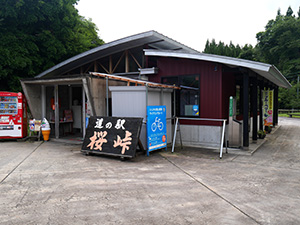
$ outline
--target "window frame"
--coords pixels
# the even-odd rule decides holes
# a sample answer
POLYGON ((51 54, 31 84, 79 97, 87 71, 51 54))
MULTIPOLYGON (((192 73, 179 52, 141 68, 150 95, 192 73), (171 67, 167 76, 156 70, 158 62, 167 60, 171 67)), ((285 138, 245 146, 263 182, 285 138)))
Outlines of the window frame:
MULTIPOLYGON (((184 74, 186 75, 169 76, 165 76, 161 77, 161 83, 165 84, 174 85, 169 82, 164 82, 164 79, 170 79, 175 78, 176 82, 175 84, 177 86, 180 87, 184 86, 186 87, 188 86, 182 85, 183 81, 184 78, 190 76, 198 77, 198 89, 197 93, 198 97, 198 106, 199 114, 197 115, 182 115, 181 112, 182 109, 180 108, 182 107, 181 100, 181 94, 182 90, 189 90, 184 88, 179 90, 175 90, 176 96, 175 115, 176 116, 184 117, 189 118, 199 118, 200 116, 200 101, 201 97, 200 92, 200 81, 201 75, 199 74, 184 74)), ((174 105, 174 97, 172 97, 172 105, 174 105)), ((174 116, 173 110, 173 106, 172 109, 172 113, 174 116)), ((190 87, 193 88, 195 87, 190 87)))

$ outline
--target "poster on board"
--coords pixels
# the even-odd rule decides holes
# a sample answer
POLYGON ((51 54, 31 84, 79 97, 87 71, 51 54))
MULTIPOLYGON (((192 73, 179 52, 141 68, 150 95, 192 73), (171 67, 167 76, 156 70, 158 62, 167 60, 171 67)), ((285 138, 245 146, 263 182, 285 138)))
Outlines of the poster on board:
POLYGON ((141 128, 143 118, 113 117, 101 117, 91 116, 89 119, 89 123, 86 132, 82 147, 82 152, 87 154, 91 153, 96 154, 103 154, 119 156, 124 157, 134 157, 135 155, 141 128))
POLYGON ((272 90, 264 90, 262 91, 263 105, 263 114, 264 126, 272 126, 273 124, 273 101, 274 91, 272 90))
POLYGON ((149 155, 149 152, 155 150, 165 148, 167 147, 167 132, 166 125, 167 127, 166 120, 166 106, 147 106, 147 155, 149 155))

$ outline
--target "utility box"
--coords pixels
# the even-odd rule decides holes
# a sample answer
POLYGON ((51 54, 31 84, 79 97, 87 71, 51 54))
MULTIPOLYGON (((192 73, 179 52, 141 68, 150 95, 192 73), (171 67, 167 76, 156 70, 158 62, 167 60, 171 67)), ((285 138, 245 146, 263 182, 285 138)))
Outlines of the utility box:
POLYGON ((167 143, 171 143, 172 139, 172 123, 171 119, 172 115, 172 94, 173 90, 164 88, 153 88, 145 86, 110 86, 109 89, 111 91, 112 101, 112 117, 143 117, 143 123, 140 136, 140 139, 145 150, 147 149, 147 131, 146 127, 147 115, 147 106, 166 105, 167 129, 167 143))

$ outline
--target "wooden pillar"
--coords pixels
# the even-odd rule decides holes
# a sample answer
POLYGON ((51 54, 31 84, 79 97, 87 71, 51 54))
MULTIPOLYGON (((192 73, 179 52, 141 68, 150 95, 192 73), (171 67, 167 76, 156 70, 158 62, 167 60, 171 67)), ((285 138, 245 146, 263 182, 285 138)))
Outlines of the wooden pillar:
POLYGON ((55 85, 54 88, 54 96, 55 108, 54 112, 55 116, 55 138, 59 139, 59 121, 60 123, 59 118, 59 102, 58 89, 58 85, 55 85))
POLYGON ((112 74, 113 72, 113 66, 112 63, 113 65, 112 60, 112 55, 110 55, 109 58, 109 74, 112 74))
POLYGON ((98 72, 98 70, 97 61, 94 61, 94 72, 98 72))
POLYGON ((259 111, 260 115, 259 120, 259 129, 262 130, 263 130, 263 116, 262 101, 262 95, 263 85, 263 81, 260 81, 259 84, 259 111))
POLYGON ((252 135, 252 140, 257 140, 257 134, 258 114, 257 103, 258 105, 257 98, 258 100, 257 89, 257 77, 254 77, 252 81, 253 86, 252 87, 252 91, 251 95, 252 97, 252 112, 253 118, 252 135))
POLYGON ((249 109, 249 76, 247 72, 243 73, 243 147, 248 147, 249 145, 249 134, 248 127, 249 123, 248 119, 249 109))
POLYGON ((125 53, 125 73, 128 73, 129 71, 129 57, 128 50, 126 50, 125 53))
POLYGON ((41 119, 46 118, 46 89, 45 85, 41 85, 41 103, 42 115, 41 119))
POLYGON ((87 127, 86 121, 87 123, 86 118, 86 98, 85 94, 84 85, 82 85, 82 122, 83 120, 82 124, 83 128, 82 130, 83 136, 84 139, 86 132, 86 125, 87 127))
POLYGON ((277 85, 274 89, 274 106, 273 106, 274 108, 273 111, 274 109, 273 114, 273 126, 276 126, 278 123, 278 87, 277 85))

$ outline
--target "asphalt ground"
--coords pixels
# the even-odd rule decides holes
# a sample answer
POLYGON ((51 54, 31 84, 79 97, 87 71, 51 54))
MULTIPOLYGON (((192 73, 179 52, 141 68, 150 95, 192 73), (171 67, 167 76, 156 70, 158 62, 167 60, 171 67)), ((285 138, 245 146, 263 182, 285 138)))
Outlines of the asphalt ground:
POLYGON ((7 224, 286 224, 300 224, 300 119, 290 118, 280 118, 280 126, 275 133, 268 135, 265 143, 252 155, 235 154, 232 150, 219 159, 219 153, 213 150, 190 148, 176 149, 175 153, 163 150, 152 152, 149 157, 139 153, 135 159, 123 161, 116 157, 96 156, 85 156, 80 152, 81 146, 54 142, 32 142, 0 141, 0 224, 7 224))

